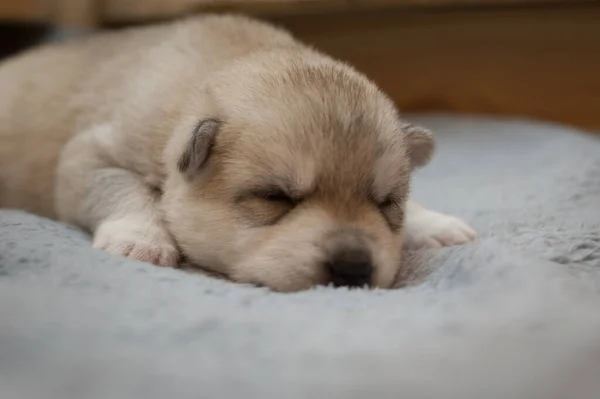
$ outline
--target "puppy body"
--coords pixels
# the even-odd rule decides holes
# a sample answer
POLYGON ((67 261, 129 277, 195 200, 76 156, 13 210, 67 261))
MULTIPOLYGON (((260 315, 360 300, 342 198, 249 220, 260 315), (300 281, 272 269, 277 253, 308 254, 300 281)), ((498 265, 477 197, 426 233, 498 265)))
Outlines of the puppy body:
POLYGON ((19 208, 81 226, 94 234, 94 247, 160 265, 174 266, 182 256, 238 281, 264 285, 287 292, 321 284, 391 286, 399 267, 404 230, 408 233, 406 242, 413 245, 451 245, 469 241, 475 233, 460 220, 428 210, 407 200, 411 170, 427 162, 433 146, 429 132, 401 122, 390 100, 360 73, 297 42, 286 32, 250 19, 232 16, 206 16, 165 25, 106 34, 38 49, 0 64, 0 206, 19 208))
POLYGON ((199 116, 204 110, 202 87, 210 74, 232 60, 262 49, 290 48, 297 44, 286 33, 248 19, 233 17, 207 17, 184 21, 176 24, 134 29, 116 33, 105 33, 87 38, 38 48, 0 64, 0 141, 0 180, 3 189, 0 193, 0 205, 23 208, 50 217, 58 216, 52 197, 58 157, 66 143, 75 135, 82 135, 91 130, 105 130, 103 145, 113 147, 106 152, 116 151, 114 158, 127 163, 126 169, 137 171, 156 183, 164 179, 163 148, 188 109, 199 116))

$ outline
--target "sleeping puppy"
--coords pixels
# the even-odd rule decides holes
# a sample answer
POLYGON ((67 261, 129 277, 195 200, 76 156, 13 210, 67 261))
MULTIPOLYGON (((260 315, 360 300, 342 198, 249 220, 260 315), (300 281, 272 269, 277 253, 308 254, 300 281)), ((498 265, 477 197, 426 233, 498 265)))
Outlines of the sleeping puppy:
POLYGON ((433 247, 467 243, 476 233, 460 219, 428 210, 409 200, 410 171, 427 163, 435 146, 431 134, 425 129, 402 122, 391 100, 364 76, 348 66, 295 41, 287 32, 251 19, 235 16, 202 16, 164 25, 103 34, 37 49, 0 64, 0 206, 19 208, 79 226, 93 233, 93 247, 162 266, 175 266, 183 258, 238 282, 262 285, 280 291, 295 291, 319 285, 391 287, 402 263, 402 245, 433 247))

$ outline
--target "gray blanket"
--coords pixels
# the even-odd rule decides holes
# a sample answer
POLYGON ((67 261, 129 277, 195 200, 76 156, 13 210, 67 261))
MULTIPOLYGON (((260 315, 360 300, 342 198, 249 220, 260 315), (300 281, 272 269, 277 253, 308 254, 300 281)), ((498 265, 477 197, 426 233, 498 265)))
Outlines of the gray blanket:
POLYGON ((411 253, 409 282, 399 289, 370 291, 322 288, 296 294, 277 294, 261 289, 121 259, 90 248, 88 238, 76 229, 15 211, 0 211, 0 399, 228 398, 328 398, 593 399, 600 398, 600 139, 564 127, 516 120, 490 120, 439 115, 412 118, 437 132, 438 152, 433 162, 414 177, 414 196, 428 206, 467 218, 482 234, 473 245, 411 253))

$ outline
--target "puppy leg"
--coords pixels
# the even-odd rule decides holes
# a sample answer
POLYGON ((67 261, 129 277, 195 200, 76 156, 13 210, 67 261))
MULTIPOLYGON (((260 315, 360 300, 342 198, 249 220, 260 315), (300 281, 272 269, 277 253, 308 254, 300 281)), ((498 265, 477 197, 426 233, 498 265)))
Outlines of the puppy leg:
POLYGON ((410 199, 407 204, 405 219, 405 245, 412 248, 425 247, 440 247, 465 244, 476 239, 476 232, 462 220, 453 216, 444 214, 427 209, 410 199))
POLYGON ((178 251, 160 216, 159 206, 160 194, 145 182, 139 174, 120 167, 111 153, 111 146, 106 143, 108 127, 104 126, 77 136, 65 147, 59 164, 55 196, 57 212, 62 220, 85 228, 93 233, 93 246, 111 253, 164 266, 176 266, 178 258, 178 251))
POLYGON ((93 172, 92 180, 97 182, 84 202, 84 207, 96 220, 94 233, 93 246, 106 251, 162 266, 176 266, 178 255, 176 247, 163 225, 158 208, 158 194, 134 173, 125 170, 113 169, 101 169, 93 172))

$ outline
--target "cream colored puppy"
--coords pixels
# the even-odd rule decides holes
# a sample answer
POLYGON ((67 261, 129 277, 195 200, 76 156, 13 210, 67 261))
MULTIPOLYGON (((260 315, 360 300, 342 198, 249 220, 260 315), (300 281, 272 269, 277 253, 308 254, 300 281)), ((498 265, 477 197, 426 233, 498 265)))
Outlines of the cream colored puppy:
POLYGON ((267 286, 280 291, 294 291, 320 284, 390 287, 400 266, 403 241, 413 246, 440 246, 466 243, 474 238, 475 232, 459 219, 422 208, 408 199, 411 170, 428 162, 434 146, 429 131, 402 122, 392 102, 368 79, 350 67, 301 44, 284 31, 258 21, 236 16, 205 16, 148 28, 139 28, 43 47, 4 62, 0 67, 0 205, 19 208, 74 224, 92 232, 94 247, 142 261, 173 267, 183 258, 237 281, 267 286))

